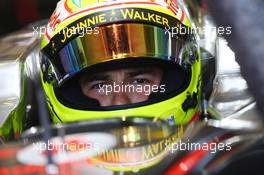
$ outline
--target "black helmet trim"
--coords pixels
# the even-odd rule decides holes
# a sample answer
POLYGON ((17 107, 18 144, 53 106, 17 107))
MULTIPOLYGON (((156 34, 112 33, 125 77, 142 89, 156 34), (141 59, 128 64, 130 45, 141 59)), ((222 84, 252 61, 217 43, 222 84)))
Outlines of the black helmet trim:
MULTIPOLYGON (((101 107, 99 102, 96 99, 90 98, 84 95, 79 84, 79 80, 78 75, 68 81, 60 87, 54 88, 55 94, 60 103, 70 108, 82 110, 105 111, 120 109, 125 109, 143 106, 156 103, 176 96, 185 90, 189 85, 191 78, 191 74, 192 74, 190 69, 186 70, 176 64, 171 64, 170 62, 166 62, 154 59, 151 61, 148 59, 141 59, 139 60, 122 60, 111 62, 106 63, 93 66, 88 69, 89 73, 96 72, 104 70, 114 69, 138 66, 144 66, 148 65, 158 66, 162 68, 164 72, 162 77, 161 84, 164 84, 166 88, 166 91, 161 93, 162 92, 152 93, 150 94, 148 100, 143 102, 130 104, 101 107)), ((84 71, 79 74, 86 73, 84 71)))

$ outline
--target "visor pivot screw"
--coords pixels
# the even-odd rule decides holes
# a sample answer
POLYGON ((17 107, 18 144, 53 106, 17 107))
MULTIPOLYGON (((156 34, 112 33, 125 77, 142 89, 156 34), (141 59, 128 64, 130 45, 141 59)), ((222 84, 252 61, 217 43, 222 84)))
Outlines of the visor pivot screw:
POLYGON ((42 71, 45 72, 46 72, 46 65, 44 64, 42 64, 42 71))

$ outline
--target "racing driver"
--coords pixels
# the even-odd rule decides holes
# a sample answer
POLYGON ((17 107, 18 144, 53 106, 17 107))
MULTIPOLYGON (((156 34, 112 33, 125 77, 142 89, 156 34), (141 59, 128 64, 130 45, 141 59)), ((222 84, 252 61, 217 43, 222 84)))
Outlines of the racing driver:
POLYGON ((191 22, 176 1, 158 0, 138 0, 134 1, 118 0, 113 1, 105 0, 61 0, 51 17, 46 34, 43 37, 41 47, 41 77, 52 119, 54 123, 68 122, 123 117, 135 117, 156 118, 176 125, 188 123, 199 114, 200 82, 200 57, 194 34, 190 32, 191 22))

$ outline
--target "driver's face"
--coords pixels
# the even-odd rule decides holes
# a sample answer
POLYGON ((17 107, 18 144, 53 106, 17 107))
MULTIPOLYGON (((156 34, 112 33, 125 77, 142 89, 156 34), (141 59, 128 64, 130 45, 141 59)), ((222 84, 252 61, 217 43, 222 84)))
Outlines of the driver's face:
POLYGON ((101 106, 106 106, 121 105, 142 102, 147 100, 151 92, 153 88, 147 88, 146 87, 144 91, 144 86, 149 87, 160 86, 160 84, 163 72, 161 68, 155 67, 144 67, 139 68, 131 68, 119 69, 108 71, 106 71, 94 74, 84 74, 80 77, 79 82, 83 93, 87 96, 94 99, 98 100, 101 106), (146 89, 150 92, 146 92, 145 93, 146 89))

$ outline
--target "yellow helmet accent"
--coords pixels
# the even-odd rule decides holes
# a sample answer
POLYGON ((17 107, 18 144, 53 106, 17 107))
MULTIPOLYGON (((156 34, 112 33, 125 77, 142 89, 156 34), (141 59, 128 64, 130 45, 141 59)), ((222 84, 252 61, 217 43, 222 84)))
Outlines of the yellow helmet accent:
POLYGON ((122 117, 136 117, 134 116, 157 118, 164 120, 171 121, 176 124, 181 124, 188 123, 195 114, 199 112, 200 90, 201 83, 200 76, 200 55, 193 34, 188 33, 182 34, 175 34, 173 30, 184 26, 187 32, 192 32, 190 22, 176 1, 156 0, 145 0, 129 1, 123 0, 111 1, 107 0, 103 1, 85 0, 62 0, 58 4, 56 9, 52 16, 48 25, 46 34, 43 38, 42 43, 42 48, 43 58, 41 68, 41 76, 42 82, 47 98, 53 121, 56 123, 61 122, 72 122, 84 120, 91 120, 103 118, 122 117), (173 96, 162 97, 162 100, 136 106, 110 110, 103 110, 81 109, 66 105, 59 100, 55 92, 56 86, 60 86, 69 79, 92 66, 105 63, 114 62, 120 60, 132 60, 136 58, 138 60, 144 59, 158 60, 179 65, 183 69, 188 69, 189 75, 189 80, 181 91, 173 96), (107 30, 119 28, 120 28, 118 35, 125 47, 117 48, 112 45, 118 44, 114 38, 105 41, 101 38, 108 38, 107 30), (81 36, 77 33, 88 27, 102 33, 97 35, 85 34, 81 36))

